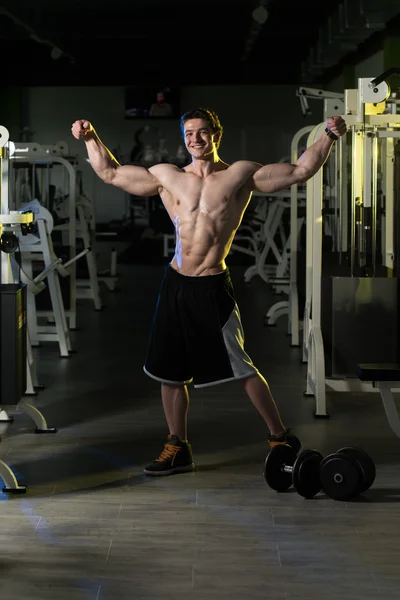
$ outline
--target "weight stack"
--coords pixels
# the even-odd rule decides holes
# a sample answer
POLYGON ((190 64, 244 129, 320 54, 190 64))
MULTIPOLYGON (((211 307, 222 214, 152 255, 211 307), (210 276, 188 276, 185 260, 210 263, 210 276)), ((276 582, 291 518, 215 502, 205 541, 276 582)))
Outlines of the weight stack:
POLYGON ((400 296, 400 287, 398 278, 384 277, 322 277, 321 286, 321 327, 324 345, 326 375, 333 378, 356 377, 357 365, 361 363, 386 363, 397 364, 400 358, 400 318, 399 314, 400 296))
POLYGON ((1 350, 0 367, 0 404, 7 405, 16 405, 25 394, 26 390, 27 348, 27 291, 26 284, 0 284, 0 346, 1 350))

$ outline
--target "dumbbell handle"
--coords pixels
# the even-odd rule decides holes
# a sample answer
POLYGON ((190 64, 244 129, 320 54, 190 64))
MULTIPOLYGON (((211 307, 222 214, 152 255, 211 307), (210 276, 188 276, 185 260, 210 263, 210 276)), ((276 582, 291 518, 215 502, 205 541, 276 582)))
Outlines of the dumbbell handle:
POLYGON ((284 464, 282 467, 282 471, 286 473, 293 473, 293 466, 288 465, 284 464))
MULTIPOLYGON (((287 465, 285 463, 282 467, 282 471, 286 473, 293 473, 293 466, 287 465)), ((335 483, 342 483, 343 481, 343 475, 340 473, 336 473, 333 478, 334 478, 335 483)))

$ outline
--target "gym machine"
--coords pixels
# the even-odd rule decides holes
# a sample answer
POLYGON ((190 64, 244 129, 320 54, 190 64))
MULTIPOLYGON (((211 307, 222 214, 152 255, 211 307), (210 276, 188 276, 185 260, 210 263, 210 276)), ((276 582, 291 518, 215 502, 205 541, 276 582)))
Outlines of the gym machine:
MULTIPOLYGON (((298 232, 297 222, 301 208, 299 201, 299 188, 298 184, 291 186, 291 195, 290 234, 291 241, 290 250, 290 283, 288 309, 288 330, 291 340, 291 347, 300 347, 300 341, 299 337, 300 325, 299 320, 300 304, 299 296, 302 294, 298 288, 299 278, 302 274, 301 265, 298 264, 299 237, 298 232)), ((306 87, 302 86, 296 90, 296 95, 299 99, 302 112, 304 116, 308 116, 313 113, 307 100, 323 100, 323 119, 325 120, 333 115, 344 113, 344 102, 345 98, 344 93, 338 93, 327 90, 306 87)), ((316 125, 310 125, 302 128, 294 135, 291 145, 291 160, 292 164, 298 160, 300 143, 312 132, 316 125)), ((336 189, 332 190, 337 198, 340 192, 336 189)))
MULTIPOLYGON (((0 374, 0 424, 9 423, 13 420, 3 406, 15 405, 18 410, 28 415, 36 425, 36 433, 56 433, 57 429, 48 427, 46 420, 40 411, 32 404, 23 399, 27 385, 27 372, 30 368, 28 348, 30 344, 27 327, 26 285, 14 277, 10 259, 12 254, 18 250, 18 239, 15 233, 19 231, 24 235, 29 235, 32 230, 35 214, 31 211, 9 211, 9 159, 13 144, 9 140, 9 133, 5 127, 0 126, 1 198, 0 224, 1 230, 0 246, 1 250, 0 264, 1 272, 0 297, 0 337, 1 351, 0 374)), ((4 482, 3 492, 12 493, 23 493, 27 490, 25 485, 20 485, 11 468, 0 459, 0 476, 4 482)))
MULTIPOLYGON (((303 290, 298 288, 299 278, 302 274, 302 264, 298 264, 299 246, 299 237, 305 222, 305 202, 306 194, 301 185, 293 184, 290 190, 290 243, 287 249, 289 269, 288 287, 285 291, 288 295, 288 300, 275 303, 269 310, 266 316, 266 325, 274 325, 279 317, 288 315, 288 334, 291 339, 291 347, 300 347, 299 335, 300 329, 299 317, 303 296, 303 290)), ((302 112, 305 117, 312 114, 309 104, 307 99, 318 100, 323 100, 323 113, 325 121, 330 115, 344 113, 344 94, 315 88, 301 87, 296 92, 296 96, 299 97, 302 112)), ((300 152, 300 147, 305 137, 314 129, 315 125, 310 125, 302 128, 294 135, 291 144, 290 160, 292 164, 298 160, 300 152)))
MULTIPOLYGON (((307 184, 306 279, 306 291, 303 327, 303 361, 307 363, 307 388, 305 394, 315 397, 316 404, 315 417, 326 418, 326 387, 339 391, 370 391, 374 388, 357 378, 357 368, 359 363, 397 363, 399 354, 398 273, 397 250, 398 246, 397 209, 395 201, 395 141, 400 135, 400 116, 397 112, 397 101, 391 94, 386 78, 399 70, 393 69, 376 78, 359 78, 357 89, 345 90, 345 107, 343 116, 349 128, 348 134, 338 140, 325 166, 307 184), (327 216, 331 221, 333 236, 328 268, 323 261, 323 225, 327 216), (334 188, 336 192, 327 204, 324 194, 323 178, 327 171, 335 173, 334 188)), ((381 396, 392 431, 400 437, 400 420, 387 395, 381 396)), ((321 123, 309 134, 307 145, 313 144, 324 131, 325 123, 321 123)))
POLYGON ((72 348, 60 282, 60 278, 67 278, 70 273, 70 267, 84 252, 80 253, 73 259, 64 263, 61 258, 56 256, 53 247, 51 235, 53 228, 53 217, 49 211, 34 200, 24 206, 23 211, 32 211, 35 216, 35 228, 30 234, 25 236, 18 233, 20 254, 20 263, 19 267, 22 280, 27 284, 28 320, 28 328, 32 346, 37 346, 44 341, 58 343, 61 357, 69 357, 72 348), (49 303, 48 310, 39 310, 36 304, 36 297, 48 287, 49 297, 49 303), (44 267, 36 276, 34 272, 34 265, 43 263, 44 267), (47 318, 47 322, 44 326, 40 321, 47 318))
MULTIPOLYGON (((291 241, 290 229, 288 225, 288 220, 290 205, 290 192, 286 191, 274 192, 276 193, 265 194, 254 192, 253 198, 257 203, 253 210, 249 209, 245 212, 245 217, 231 246, 231 253, 238 252, 254 257, 254 264, 248 267, 244 274, 245 283, 249 283, 253 277, 258 276, 266 283, 271 286, 275 294, 289 294, 289 253, 291 241)), ((284 300, 273 305, 265 315, 266 325, 274 325, 283 314, 287 314, 288 301, 284 300)), ((298 218, 296 234, 302 227, 305 216, 298 218)), ((299 197, 303 196, 300 191, 299 197)))
MULTIPOLYGON (((245 282, 249 283, 253 277, 257 275, 265 282, 274 286, 279 285, 280 280, 284 280, 288 272, 287 249, 289 245, 290 241, 285 233, 283 225, 283 217, 289 206, 289 196, 288 192, 283 191, 274 193, 266 194, 254 192, 252 197, 261 197, 260 202, 265 206, 265 220, 261 223, 260 236, 257 253, 255 256, 255 264, 247 269, 244 276, 245 282), (271 256, 273 262, 268 262, 271 256)), ((236 240, 240 240, 240 228, 239 235, 231 247, 237 250, 238 246, 236 240)))
POLYGON ((342 113, 344 106, 344 93, 339 93, 326 90, 301 86, 296 91, 296 95, 299 99, 302 112, 304 116, 312 115, 312 112, 308 103, 308 99, 320 100, 322 99, 324 103, 323 107, 324 119, 325 119, 332 115, 342 113))
MULTIPOLYGON (((304 224, 305 218, 305 193, 298 184, 293 184, 290 190, 290 244, 288 250, 289 267, 288 288, 288 300, 279 302, 273 305, 269 310, 266 316, 268 325, 273 325, 280 316, 288 314, 288 333, 291 337, 291 346, 299 346, 299 304, 297 282, 297 256, 299 235, 304 224)), ((313 126, 307 126, 300 129, 294 136, 291 143, 291 162, 292 164, 298 160, 299 156, 299 147, 302 140, 313 128, 313 126)))
MULTIPOLYGON (((12 166, 12 189, 15 200, 14 204, 17 209, 24 203, 28 203, 39 198, 42 206, 50 213, 53 235, 59 233, 63 246, 66 250, 68 268, 64 271, 59 267, 59 274, 64 277, 68 277, 68 285, 64 285, 65 291, 65 312, 71 330, 76 329, 76 300, 89 298, 94 300, 95 309, 100 310, 101 304, 95 258, 92 251, 91 236, 85 220, 85 209, 88 213, 88 202, 79 191, 78 160, 76 156, 70 156, 67 145, 62 141, 55 145, 40 145, 36 143, 15 143, 10 154, 12 166), (88 292, 88 282, 83 282, 79 285, 77 279, 76 260, 86 255, 89 277, 90 294, 88 292), (57 176, 62 185, 65 194, 57 199, 55 193, 57 176), (83 241, 83 250, 77 253, 77 240, 80 236, 83 241), (51 173, 58 167, 62 168, 54 174, 51 180, 51 173), (62 213, 62 217, 57 219, 57 211, 62 213), (18 178, 18 173, 28 174, 18 178)), ((51 317, 51 310, 46 316, 51 317)))

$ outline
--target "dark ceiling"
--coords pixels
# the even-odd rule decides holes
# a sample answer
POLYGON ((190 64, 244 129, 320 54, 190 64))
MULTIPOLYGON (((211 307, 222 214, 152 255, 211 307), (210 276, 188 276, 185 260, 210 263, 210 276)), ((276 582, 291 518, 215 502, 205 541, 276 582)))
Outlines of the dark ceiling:
MULTIPOLYGON (((333 62, 314 72, 304 73, 304 64, 317 44, 320 28, 325 26, 343 0, 214 0, 5 0, 0 7, 1 80, 3 85, 123 85, 149 82, 155 79, 176 85, 246 83, 295 84, 321 80, 333 62), (269 11, 265 24, 257 24, 252 13, 261 3, 269 11)), ((374 33, 373 27, 357 38, 349 48, 353 53, 362 41, 374 33)), ((341 55, 333 58, 334 63, 343 60, 343 47, 341 55)), ((360 0, 350 0, 353 7, 360 4, 360 0)), ((373 0, 380 6, 389 0, 373 0)))

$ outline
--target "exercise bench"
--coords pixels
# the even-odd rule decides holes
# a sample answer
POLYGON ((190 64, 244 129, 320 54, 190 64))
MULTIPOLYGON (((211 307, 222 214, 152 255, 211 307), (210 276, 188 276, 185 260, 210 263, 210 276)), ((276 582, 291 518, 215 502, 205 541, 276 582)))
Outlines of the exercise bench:
POLYGON ((400 364, 360 364, 357 368, 357 376, 362 381, 372 382, 373 387, 379 390, 386 414, 389 424, 396 436, 400 438, 400 420, 397 408, 393 396, 392 389, 400 389, 400 364))

